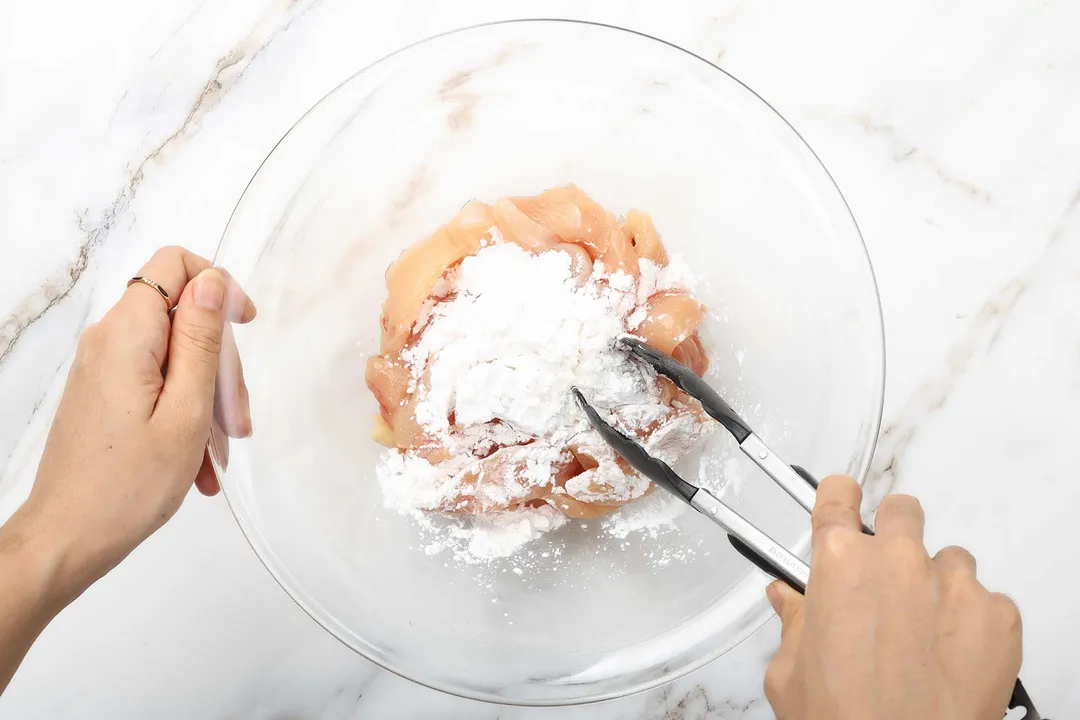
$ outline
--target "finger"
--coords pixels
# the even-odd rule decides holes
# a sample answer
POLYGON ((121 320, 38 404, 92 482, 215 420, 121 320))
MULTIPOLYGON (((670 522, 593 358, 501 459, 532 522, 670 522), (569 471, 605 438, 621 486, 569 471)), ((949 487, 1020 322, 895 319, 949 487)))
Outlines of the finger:
POLYGON ((227 321, 240 324, 245 324, 253 320, 257 314, 257 308, 246 292, 229 272, 223 268, 218 268, 226 280, 227 296, 225 312, 227 321))
POLYGON ((973 555, 964 548, 957 546, 949 546, 941 550, 934 556, 933 561, 939 572, 946 575, 955 574, 976 578, 977 572, 977 562, 973 555))
POLYGON ((210 497, 217 495, 220 491, 220 485, 212 463, 209 456, 209 451, 204 449, 203 459, 194 483, 199 492, 205 496, 210 497))
POLYGON ((228 437, 245 438, 250 436, 252 431, 248 391, 243 375, 243 368, 230 324, 224 327, 223 339, 215 392, 214 412, 216 422, 228 437))
POLYGON ((207 445, 211 455, 216 465, 226 472, 229 465, 230 447, 230 443, 229 438, 215 421, 211 425, 210 434, 207 445))
POLYGON ((804 597, 786 583, 778 580, 770 584, 765 591, 770 603, 782 622, 782 642, 797 641, 802 631, 804 597))
MULTIPOLYGON (((159 249, 139 271, 139 276, 157 283, 168 296, 168 301, 154 288, 142 282, 130 284, 121 299, 108 315, 115 316, 122 329, 118 340, 126 348, 144 348, 151 353, 157 366, 164 372, 169 335, 169 309, 176 305, 188 282, 201 272, 211 267, 210 261, 180 247, 171 246, 159 249)), ((256 310, 250 299, 230 275, 226 279, 228 292, 227 317, 236 322, 247 322, 255 316, 256 310)))
POLYGON ((137 308, 142 311, 157 313, 166 312, 176 305, 187 283, 202 271, 211 267, 210 261, 180 247, 171 246, 159 249, 140 269, 136 276, 147 278, 158 284, 169 296, 168 306, 159 293, 151 287, 143 283, 134 283, 127 288, 121 302, 132 308, 137 308))
POLYGON ((780 647, 772 659, 767 670, 765 680, 765 690, 775 709, 779 712, 778 703, 785 696, 793 673, 803 630, 803 614, 804 598, 782 581, 777 581, 768 586, 766 592, 769 600, 782 622, 780 647))
POLYGON ((907 538, 922 543, 925 525, 925 516, 921 505, 917 499, 908 495, 890 495, 881 503, 876 515, 875 529, 877 536, 884 538, 907 538))
POLYGON ((224 311, 226 288, 225 279, 218 270, 211 268, 201 272, 186 286, 181 296, 173 319, 168 352, 168 366, 162 391, 153 417, 181 434, 181 439, 189 439, 203 445, 207 440, 213 411, 214 393, 225 322, 224 311))
POLYGON ((818 538, 831 530, 844 529, 860 533, 862 525, 859 512, 862 496, 862 489, 853 478, 843 475, 832 475, 822 480, 817 489, 815 506, 811 516, 814 539, 818 538))
MULTIPOLYGON (((139 271, 138 276, 152 280, 163 288, 169 296, 169 306, 155 289, 143 283, 135 283, 128 287, 121 301, 146 312, 159 313, 176 305, 187 283, 198 274, 212 266, 210 261, 181 247, 171 246, 159 249, 139 271)), ((226 317, 231 322, 246 323, 254 318, 257 312, 253 303, 237 281, 229 274, 221 270, 226 282, 228 298, 226 317)))
POLYGON ((128 370, 147 383, 147 387, 152 390, 152 400, 156 402, 163 374, 162 369, 167 353, 170 324, 168 313, 162 312, 165 303, 159 294, 158 299, 160 306, 156 312, 149 312, 130 303, 120 302, 106 313, 99 324, 108 329, 109 341, 106 348, 112 363, 123 364, 128 370))

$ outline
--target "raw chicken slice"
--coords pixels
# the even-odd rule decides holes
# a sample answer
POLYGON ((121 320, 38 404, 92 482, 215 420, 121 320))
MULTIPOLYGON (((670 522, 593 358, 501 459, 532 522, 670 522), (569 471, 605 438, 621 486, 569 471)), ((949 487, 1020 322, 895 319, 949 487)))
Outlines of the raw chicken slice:
POLYGON ((591 251, 595 253, 595 260, 599 262, 610 272, 622 272, 636 279, 640 273, 638 256, 629 238, 617 224, 612 224, 608 229, 608 234, 605 240, 592 242, 585 240, 580 241, 591 251))
POLYGON ((645 306, 646 314, 645 318, 632 332, 663 353, 672 354, 674 349, 695 333, 705 311, 705 307, 685 293, 679 292, 661 292, 649 298, 645 306))
POLYGON ((433 444, 415 418, 415 409, 423 394, 424 382, 416 383, 405 363, 396 353, 390 356, 376 355, 368 358, 365 377, 368 386, 379 405, 381 418, 393 434, 395 446, 402 449, 419 449, 433 444))
POLYGON ((392 429, 380 413, 374 416, 371 437, 382 446, 389 448, 396 448, 394 434, 392 429))
POLYGON ((535 222, 547 228, 564 241, 586 247, 595 263, 599 262, 610 272, 620 271, 636 278, 639 274, 637 255, 630 240, 619 227, 614 217, 573 184, 564 187, 554 188, 534 197, 516 197, 511 199, 514 205, 535 222))
POLYGON ((699 377, 703 377, 708 368, 708 359, 699 334, 696 332, 673 349, 672 357, 689 368, 699 377))
POLYGON ((392 430, 394 418, 404 404, 412 377, 409 369, 396 353, 391 356, 375 355, 368 358, 365 371, 365 379, 369 389, 379 405, 381 417, 392 430))
POLYGON ((598 226, 603 224, 603 218, 594 216, 587 218, 583 215, 582 209, 575 200, 574 186, 552 188, 536 196, 510 198, 510 202, 529 218, 565 241, 572 242, 583 236, 596 231, 598 226))
POLYGON ((493 207, 479 200, 474 199, 467 202, 448 225, 467 230, 487 230, 494 225, 493 207))
POLYGON ((627 214, 622 226, 622 230, 629 238, 640 258, 649 260, 660 266, 666 266, 669 259, 661 238, 649 215, 641 210, 631 209, 627 214))
POLYGON ((530 251, 539 252, 549 250, 559 242, 559 238, 548 228, 532 219, 524 213, 512 202, 504 198, 497 201, 492 208, 495 223, 503 237, 506 241, 515 243, 530 251))
POLYGON ((383 305, 381 321, 382 329, 381 349, 383 353, 391 353, 401 349, 407 342, 423 305, 446 270, 477 251, 491 239, 490 228, 495 224, 491 207, 478 201, 470 201, 451 222, 440 228, 428 238, 405 249, 399 257, 386 271, 387 299, 383 305))

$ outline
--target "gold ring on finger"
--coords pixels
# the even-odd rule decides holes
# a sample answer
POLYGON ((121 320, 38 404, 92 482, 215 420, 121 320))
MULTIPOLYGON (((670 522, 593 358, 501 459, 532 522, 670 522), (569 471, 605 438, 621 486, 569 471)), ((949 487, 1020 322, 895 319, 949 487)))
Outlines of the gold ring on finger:
POLYGON ((130 279, 127 283, 127 288, 137 283, 142 283, 156 290, 164 300, 166 304, 166 308, 167 312, 171 312, 173 308, 173 304, 167 291, 158 283, 151 279, 141 276, 137 276, 130 279))

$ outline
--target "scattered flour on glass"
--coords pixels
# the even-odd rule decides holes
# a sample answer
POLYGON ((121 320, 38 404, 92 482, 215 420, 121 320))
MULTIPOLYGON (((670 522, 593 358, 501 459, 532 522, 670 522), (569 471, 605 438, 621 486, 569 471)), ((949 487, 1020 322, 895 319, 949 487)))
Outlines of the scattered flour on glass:
POLYGON ((666 532, 674 529, 676 519, 684 512, 682 502, 667 493, 655 492, 653 494, 636 503, 627 506, 602 520, 602 528, 613 537, 624 540, 633 533, 643 533, 654 540, 666 532))
POLYGON ((485 514, 459 519, 434 517, 419 510, 407 510, 406 514, 412 515, 424 533, 425 538, 423 549, 426 554, 433 556, 448 551, 456 561, 468 564, 512 556, 528 543, 539 538, 544 534, 561 527, 568 522, 568 517, 549 506, 537 508, 522 508, 512 511, 485 514))
MULTIPOLYGON (((570 256, 559 251, 534 255, 511 243, 500 243, 496 241, 461 262, 421 313, 422 334, 402 356, 413 374, 412 392, 426 384, 426 393, 417 405, 415 417, 425 432, 449 450, 450 458, 436 465, 415 454, 391 449, 376 468, 387 506, 416 519, 425 536, 424 551, 432 555, 448 552, 458 561, 474 563, 515 555, 524 545, 572 521, 549 505, 451 516, 424 512, 424 508, 453 507, 463 473, 494 447, 504 447, 522 462, 506 482, 475 482, 477 499, 485 508, 509 505, 532 489, 547 484, 571 440, 596 455, 600 466, 566 482, 577 496, 587 500, 590 477, 601 481, 619 502, 642 497, 650 485, 642 476, 626 476, 574 403, 569 389, 580 386, 593 404, 608 411, 614 424, 629 430, 655 419, 660 396, 655 376, 615 347, 615 337, 638 324, 641 306, 656 291, 694 288, 693 275, 677 256, 664 268, 642 259, 639 280, 623 273, 605 274, 599 266, 583 284, 575 279, 570 256)), ((601 521, 601 528, 617 540, 633 532, 660 533, 683 508, 656 492, 601 521)), ((704 425, 685 415, 654 432, 646 446, 652 454, 674 463, 707 432, 704 425)))

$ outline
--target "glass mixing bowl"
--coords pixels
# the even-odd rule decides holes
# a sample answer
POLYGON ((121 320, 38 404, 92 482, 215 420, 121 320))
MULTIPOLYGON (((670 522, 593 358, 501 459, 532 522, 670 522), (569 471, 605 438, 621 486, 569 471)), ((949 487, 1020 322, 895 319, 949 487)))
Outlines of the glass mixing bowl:
MULTIPOLYGON (((364 383, 364 358, 377 350, 384 269, 407 245, 427 235, 470 199, 537 193, 551 186, 575 182, 616 214, 638 206, 651 214, 671 251, 686 258, 702 282, 697 295, 712 309, 703 332, 713 360, 709 379, 779 453, 816 473, 845 472, 865 480, 879 427, 884 378, 882 322, 872 270, 856 224, 830 175, 798 134, 760 97, 717 67, 677 47, 634 32, 580 22, 528 20, 472 27, 430 39, 397 52, 349 78, 301 118, 260 166, 234 211, 216 255, 260 305, 258 321, 235 332, 244 360, 255 434, 232 445, 227 470, 215 452, 226 497, 243 531, 270 572, 303 609, 344 643, 381 666, 425 685, 466 697, 515 704, 567 704, 616 697, 665 683, 725 653, 764 624, 770 615, 763 592, 767 579, 733 551, 717 527, 688 510, 677 517, 671 530, 614 537, 597 521, 574 523, 529 545, 529 563, 514 558, 470 566, 445 553, 427 554, 415 522, 384 507, 374 468, 382 449, 368 437, 376 406, 364 383)), ((806 513, 739 454, 732 438, 718 431, 686 471, 723 493, 733 506, 797 552, 806 552, 809 525, 806 513)))

